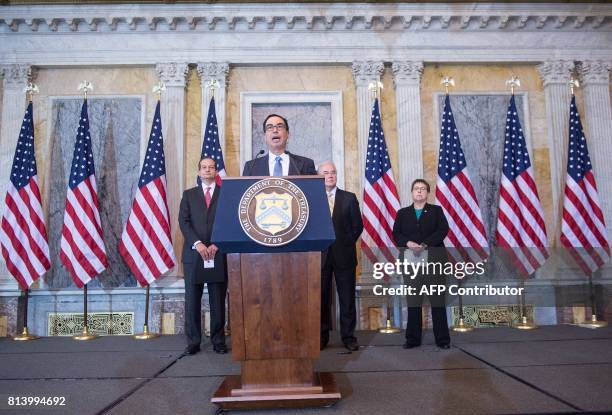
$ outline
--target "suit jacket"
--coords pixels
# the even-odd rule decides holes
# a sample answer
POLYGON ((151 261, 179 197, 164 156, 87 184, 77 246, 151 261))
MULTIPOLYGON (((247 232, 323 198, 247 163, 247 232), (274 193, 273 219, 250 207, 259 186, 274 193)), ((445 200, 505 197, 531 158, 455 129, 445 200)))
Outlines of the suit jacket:
POLYGON ((336 238, 334 243, 327 250, 323 251, 322 260, 322 264, 324 264, 327 256, 331 253, 333 260, 333 266, 337 269, 353 269, 357 266, 356 243, 363 230, 363 224, 358 201, 355 194, 337 188, 335 198, 332 219, 336 238))
POLYGON ((419 244, 424 243, 428 246, 428 261, 433 262, 443 262, 447 260, 446 252, 443 241, 449 230, 448 222, 441 207, 439 206, 426 203, 419 219, 417 221, 415 209, 413 204, 398 211, 395 223, 393 229, 393 236, 398 247, 405 248, 408 241, 412 241, 419 244))
POLYGON ((208 247, 211 243, 211 237, 219 195, 221 190, 217 184, 212 196, 210 207, 206 207, 204 192, 201 185, 184 191, 180 204, 179 215, 179 226, 184 237, 184 244, 182 254, 182 261, 184 265, 185 279, 186 284, 201 284, 207 282, 223 282, 227 280, 226 263, 226 256, 217 251, 214 259, 215 263, 215 268, 204 268, 201 255, 192 246, 198 239, 208 247))
MULTIPOLYGON (((289 159, 289 175, 316 175, 317 173, 312 159, 287 152, 289 159)), ((242 176, 270 176, 269 167, 269 157, 267 155, 253 159, 245 163, 242 176)))

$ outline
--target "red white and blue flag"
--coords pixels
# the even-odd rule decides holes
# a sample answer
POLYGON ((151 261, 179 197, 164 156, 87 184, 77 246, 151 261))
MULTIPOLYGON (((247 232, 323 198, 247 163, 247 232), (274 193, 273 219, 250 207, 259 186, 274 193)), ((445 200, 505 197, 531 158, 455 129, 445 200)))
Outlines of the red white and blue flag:
MULTIPOLYGON (((225 164, 224 163, 222 149, 220 144, 214 97, 212 97, 209 106, 205 132, 204 134, 201 152, 201 159, 206 158, 212 158, 216 163, 217 175, 215 179, 218 185, 222 185, 222 177, 226 176, 225 164)), ((201 181, 198 175, 197 181, 198 185, 201 185, 201 181)))
POLYGON ((573 95, 570 106, 569 137, 569 144, 566 181, 564 195, 562 218, 561 242, 564 247, 568 248, 582 270, 589 276, 610 259, 610 252, 608 235, 603 214, 599 200, 596 183, 580 118, 573 95))
POLYGON ((476 262, 482 261, 488 257, 488 243, 480 209, 470 177, 450 104, 449 96, 447 93, 442 116, 436 195, 437 202, 442 208, 449 224, 449 232, 444 242, 449 252, 451 259, 457 262, 462 261, 476 262))
POLYGON ((525 277, 531 275, 545 262, 549 255, 547 249, 548 242, 544 220, 543 210, 535 183, 532 167, 525 139, 515 103, 515 96, 512 94, 508 108, 505 133, 504 150, 496 238, 498 246, 505 248, 520 273, 525 277))
POLYGON ((61 261, 70 273, 76 285, 80 288, 108 267, 108 263, 101 226, 91 138, 89 128, 88 106, 85 98, 81 111, 68 184, 64 217, 60 247, 61 251, 60 256, 61 261))
POLYGON ((141 286, 146 286, 174 267, 176 261, 172 244, 169 214, 167 203, 167 193, 165 161, 160 110, 160 102, 156 107, 145 157, 131 211, 124 229, 119 246, 119 251, 122 256, 141 286))
POLYGON ((50 268, 50 259, 48 241, 41 201, 41 197, 37 179, 37 169, 35 156, 34 141, 33 106, 31 101, 25 112, 15 152, 2 215, 0 235, 0 241, 2 252, 7 268, 17 281, 22 289, 26 290, 41 276, 50 268))
POLYGON ((382 127, 378 99, 375 99, 371 117, 366 159, 362 217, 364 225, 364 230, 361 240, 361 246, 364 253, 371 262, 393 262, 398 258, 392 233, 393 227, 400 204, 382 127))

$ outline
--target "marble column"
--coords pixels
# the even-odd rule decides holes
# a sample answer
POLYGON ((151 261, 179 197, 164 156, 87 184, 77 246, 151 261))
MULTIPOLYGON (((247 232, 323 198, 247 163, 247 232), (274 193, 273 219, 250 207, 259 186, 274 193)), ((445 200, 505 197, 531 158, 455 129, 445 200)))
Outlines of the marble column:
POLYGON ((423 155, 421 124, 420 82, 423 71, 423 62, 400 61, 392 63, 392 70, 396 95, 398 155, 399 164, 398 191, 400 196, 401 206, 407 206, 411 201, 410 185, 413 180, 423 177, 423 155))
MULTIPOLYGON (((3 77, 3 86, 2 107, 0 137, 0 211, 4 210, 4 203, 8 180, 11 168, 18 136, 25 111, 26 101, 26 94, 24 90, 32 75, 32 69, 30 65, 18 64, 12 64, 0 67, 3 77)), ((9 273, 5 266, 4 259, 0 259, 0 290, 5 289, 17 289, 18 285, 14 279, 9 273)), ((36 109, 34 109, 34 117, 36 117, 36 109)))
POLYGON ((553 216, 553 228, 548 236, 551 243, 556 245, 560 234, 563 187, 565 182, 566 159, 568 140, 569 106, 571 97, 569 85, 570 76, 573 70, 574 64, 570 61, 547 61, 537 67, 544 85, 548 137, 551 177, 553 216))
MULTIPOLYGON (((161 96, 161 105, 162 129, 164 136, 166 163, 168 195, 168 204, 171 222, 172 236, 175 252, 179 263, 182 244, 182 235, 178 226, 178 212, 184 186, 184 152, 185 130, 185 98, 188 68, 188 64, 183 62, 170 62, 166 63, 158 63, 155 68, 159 78, 166 86, 166 90, 161 96)), ((177 275, 178 266, 169 275, 177 275)))
POLYGON ((358 150, 359 168, 358 172, 360 179, 361 188, 363 188, 364 173, 365 165, 365 157, 369 132, 369 128, 373 101, 373 95, 368 89, 368 84, 372 82, 378 82, 384 70, 384 66, 383 62, 375 61, 354 61, 352 65, 352 72, 356 87, 357 109, 357 122, 358 126, 357 130, 358 150))
POLYGON ((197 71, 200 79, 202 102, 202 114, 201 118, 202 122, 202 131, 200 139, 203 140, 206 127, 206 122, 208 115, 208 109, 213 93, 209 86, 211 81, 216 80, 219 86, 214 92, 216 113, 218 126, 220 144, 225 156, 225 116, 227 77, 229 71, 229 67, 228 63, 222 62, 202 62, 197 64, 197 71))
POLYGON ((586 129, 587 139, 595 177, 598 184, 599 195, 609 235, 611 235, 612 225, 612 193, 604 189, 612 182, 612 165, 609 160, 612 149, 612 108, 609 85, 610 81, 610 71, 612 67, 612 61, 584 61, 580 66, 580 75, 582 82, 584 101, 584 109, 581 114, 582 119, 586 129))

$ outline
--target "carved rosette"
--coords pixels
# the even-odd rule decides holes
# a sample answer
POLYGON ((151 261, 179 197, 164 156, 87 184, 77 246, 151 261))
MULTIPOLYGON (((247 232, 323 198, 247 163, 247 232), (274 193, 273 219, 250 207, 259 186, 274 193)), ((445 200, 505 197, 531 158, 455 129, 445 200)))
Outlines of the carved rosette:
POLYGON ((595 61, 589 60, 581 63, 579 69, 581 79, 585 85, 594 84, 603 84, 608 85, 610 78, 610 71, 612 68, 612 62, 608 61, 595 61))
POLYGON ((160 80, 165 83, 167 87, 185 87, 186 85, 188 69, 188 63, 180 62, 171 62, 167 63, 160 63, 156 64, 155 70, 160 80))
POLYGON ((216 80, 219 84, 219 89, 224 89, 227 85, 227 76, 229 72, 229 64, 226 62, 202 62, 197 64, 197 72, 203 87, 208 84, 212 80, 216 80))
POLYGON ((379 61, 354 61, 352 65, 352 69, 353 77, 357 86, 368 86, 369 83, 373 81, 378 81, 384 70, 384 66, 383 62, 379 61))
POLYGON ((34 78, 35 72, 30 64, 11 64, 9 65, 4 65, 0 67, 0 71, 4 79, 5 85, 8 88, 23 88, 34 78))
POLYGON ((571 74, 574 68, 574 63, 566 60, 561 60, 559 61, 547 61, 537 66, 541 79, 543 80, 544 86, 551 84, 566 84, 569 82, 571 74))
POLYGON ((417 61, 399 61, 392 63, 392 71, 394 83, 396 88, 403 85, 419 85, 424 68, 423 62, 417 61))

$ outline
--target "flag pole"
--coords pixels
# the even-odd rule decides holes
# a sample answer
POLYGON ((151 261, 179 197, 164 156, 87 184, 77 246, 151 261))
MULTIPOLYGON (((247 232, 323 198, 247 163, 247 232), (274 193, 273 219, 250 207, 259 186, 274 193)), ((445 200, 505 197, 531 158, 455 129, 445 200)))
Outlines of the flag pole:
POLYGON ((36 335, 29 333, 28 328, 28 313, 29 291, 29 287, 22 291, 24 292, 24 310, 23 325, 23 329, 22 333, 13 337, 13 340, 18 341, 26 341, 39 339, 40 337, 36 335))
POLYGON ((596 307, 595 294, 592 279, 592 273, 589 273, 588 278, 589 295, 591 310, 591 316, 590 320, 586 320, 578 325, 582 327, 594 329, 606 327, 608 325, 606 321, 598 320, 596 313, 596 307))
POLYGON ((83 314, 84 318, 83 323, 83 329, 81 333, 72 337, 74 340, 81 341, 90 340, 98 338, 97 334, 90 333, 88 329, 88 309, 87 298, 88 300, 87 294, 88 284, 84 284, 83 288, 84 300, 83 302, 84 306, 84 310, 83 314))
MULTIPOLYGON (((28 324, 28 314, 29 292, 29 288, 27 288, 23 290, 24 296, 24 305, 23 328, 21 334, 14 336, 12 340, 19 341, 26 341, 39 339, 40 337, 34 334, 29 333, 28 324)), ((33 94, 39 92, 38 86, 31 82, 26 86, 25 91, 27 94, 29 103, 32 103, 33 94)))
POLYGON ((146 289, 145 312, 145 321, 143 327, 143 332, 139 334, 134 335, 134 338, 140 340, 146 340, 158 337, 161 335, 155 332, 150 332, 148 328, 149 313, 150 293, 150 284, 147 284, 146 289))
POLYGON ((521 322, 515 325, 514 328, 519 329, 525 330, 529 330, 537 328, 534 322, 529 322, 525 311, 526 307, 525 292, 525 280, 521 277, 519 300, 519 306, 521 318, 521 322))
MULTIPOLYGON (((458 299, 459 319, 457 325, 451 326, 451 330, 455 332, 460 332, 460 333, 473 331, 474 327, 465 323, 465 318, 463 308, 463 303, 462 294, 458 294, 458 299)), ((461 288, 463 279, 458 281, 458 287, 461 288)), ((461 292, 461 290, 458 291, 461 292)))

